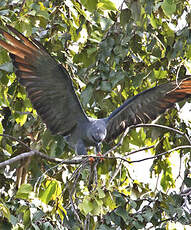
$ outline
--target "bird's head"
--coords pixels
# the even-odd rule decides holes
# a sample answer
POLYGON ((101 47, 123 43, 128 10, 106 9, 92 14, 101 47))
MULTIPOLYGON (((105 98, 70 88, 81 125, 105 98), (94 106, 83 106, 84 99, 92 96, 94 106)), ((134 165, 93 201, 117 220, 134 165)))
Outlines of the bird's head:
POLYGON ((107 133, 105 122, 101 120, 94 120, 91 124, 89 131, 89 137, 93 143, 97 144, 102 142, 105 138, 107 133))

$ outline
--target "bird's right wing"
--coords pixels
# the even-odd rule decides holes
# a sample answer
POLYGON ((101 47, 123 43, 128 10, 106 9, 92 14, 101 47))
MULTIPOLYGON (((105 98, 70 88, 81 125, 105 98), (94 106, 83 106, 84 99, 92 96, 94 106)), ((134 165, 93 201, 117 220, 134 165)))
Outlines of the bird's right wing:
POLYGON ((171 107, 176 103, 191 95, 191 77, 189 77, 177 82, 175 81, 169 82, 144 91, 133 97, 125 101, 120 107, 113 111, 110 115, 106 120, 107 127, 107 131, 106 142, 109 142, 114 139, 122 133, 129 126, 138 124, 142 123, 146 123, 155 119, 167 109, 171 107))
POLYGON ((8 26, 8 29, 16 36, 13 36, 0 28, 0 32, 9 43, 7 43, 3 40, 0 40, 0 45, 8 51, 9 51, 14 65, 17 69, 16 74, 20 81, 26 88, 29 97, 35 109, 52 133, 66 135, 76 126, 78 122, 87 121, 87 118, 75 93, 71 79, 68 73, 64 67, 55 61, 55 60, 37 41, 28 39, 12 27, 8 26))

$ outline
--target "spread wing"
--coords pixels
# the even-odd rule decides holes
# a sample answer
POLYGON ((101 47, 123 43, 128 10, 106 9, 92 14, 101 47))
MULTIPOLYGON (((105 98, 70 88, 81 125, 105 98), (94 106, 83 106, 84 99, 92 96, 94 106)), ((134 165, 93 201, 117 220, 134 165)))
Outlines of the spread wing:
POLYGON ((178 82, 173 81, 144 91, 133 97, 127 100, 118 108, 112 112, 110 116, 106 119, 107 127, 107 131, 106 142, 109 142, 114 139, 118 136, 123 132, 124 132, 127 127, 138 124, 142 123, 146 123, 155 119, 161 114, 165 112, 165 110, 171 107, 176 103, 186 98, 191 95, 191 77, 185 79, 178 82))
POLYGON ((17 69, 16 74, 20 81, 26 88, 29 97, 34 107, 44 122, 53 134, 58 134, 67 135, 76 126, 78 122, 88 120, 83 110, 75 93, 71 79, 68 73, 64 67, 55 61, 55 60, 39 43, 33 39, 29 40, 15 29, 9 26, 7 28, 16 36, 13 36, 0 28, 0 31, 3 36, 9 43, 6 43, 4 40, 0 40, 0 45, 8 51, 10 52, 10 56, 16 69, 17 69))

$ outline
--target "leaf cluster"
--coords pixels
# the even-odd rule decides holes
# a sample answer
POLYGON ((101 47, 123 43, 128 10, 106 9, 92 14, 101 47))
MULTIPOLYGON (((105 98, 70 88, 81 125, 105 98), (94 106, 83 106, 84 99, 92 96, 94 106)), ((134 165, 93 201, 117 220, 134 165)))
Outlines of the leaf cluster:
MULTIPOLYGON (((1 169, 0 174, 0 229, 97 229, 101 230, 114 229, 146 229, 152 227, 156 229, 170 229, 172 223, 177 222, 186 225, 191 223, 190 212, 190 149, 183 149, 157 157, 159 153, 167 152, 174 147, 187 145, 191 131, 190 122, 179 118, 179 109, 184 105, 184 101, 179 106, 163 115, 156 123, 165 125, 180 130, 185 136, 164 129, 150 128, 141 128, 133 129, 125 136, 122 146, 109 153, 110 158, 92 166, 86 162, 79 165, 54 165, 50 162, 37 158, 33 158, 19 162, 1 169), (156 157, 152 162, 146 176, 144 171, 147 166, 140 167, 138 163, 130 164, 114 157, 121 156, 128 160, 137 159, 134 154, 129 155, 132 151, 153 145, 156 147, 143 153, 138 152, 138 159, 143 158, 149 154, 156 157), (142 171, 143 179, 139 181, 133 171, 142 171), (146 177, 152 179, 151 183, 146 182, 146 177), (174 168, 178 169, 178 173, 174 174, 174 168), (176 155, 179 159, 174 161, 176 155)), ((63 1, 57 0, 33 1, 1 0, 0 5, 0 26, 6 29, 6 24, 10 24, 28 37, 32 36, 36 39, 61 63, 65 66, 70 73, 77 93, 88 115, 99 118, 107 116, 128 98, 146 89, 168 81, 183 77, 190 72, 191 43, 190 22, 191 24, 190 6, 187 0, 180 1, 172 0, 138 0, 123 1, 118 9, 112 0, 71 0, 63 1)), ((44 153, 51 157, 58 157, 64 160, 73 157, 74 153, 60 136, 52 136, 40 119, 27 97, 25 90, 19 83, 13 71, 13 67, 7 52, 0 47, 0 134, 6 134, 14 137, 14 140, 3 136, 0 141, 0 161, 4 161, 27 151, 26 144, 30 148, 44 153)), ((103 153, 112 147, 103 144, 103 153)))

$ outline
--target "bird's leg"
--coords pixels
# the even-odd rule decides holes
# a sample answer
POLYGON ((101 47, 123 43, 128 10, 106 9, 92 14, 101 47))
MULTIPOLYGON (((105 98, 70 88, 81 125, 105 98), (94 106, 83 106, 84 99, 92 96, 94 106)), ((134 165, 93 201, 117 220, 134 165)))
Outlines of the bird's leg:
MULTIPOLYGON (((85 145, 83 141, 84 140, 79 139, 76 145, 75 146, 75 151, 77 155, 87 155, 87 153, 85 145)), ((91 164, 95 161, 95 158, 91 157, 89 157, 89 160, 91 164)))
POLYGON ((101 143, 98 143, 95 148, 95 153, 96 155, 101 154, 101 143))
MULTIPOLYGON (((101 155, 101 144, 99 143, 95 146, 94 151, 94 152, 96 155, 97 156, 101 155)), ((95 161, 96 160, 95 157, 89 157, 89 160, 92 165, 95 161)), ((97 160, 98 160, 98 159, 97 158, 97 160)))
POLYGON ((76 144, 75 147, 75 151, 77 155, 87 155, 87 153, 84 142, 82 141, 84 140, 79 139, 76 144))
POLYGON ((105 158, 101 157, 102 156, 101 151, 101 143, 98 143, 96 146, 95 150, 95 154, 98 156, 100 156, 100 159, 99 157, 100 161, 101 161, 105 160, 103 159, 105 158))

